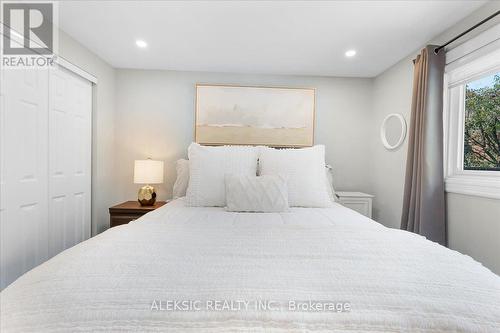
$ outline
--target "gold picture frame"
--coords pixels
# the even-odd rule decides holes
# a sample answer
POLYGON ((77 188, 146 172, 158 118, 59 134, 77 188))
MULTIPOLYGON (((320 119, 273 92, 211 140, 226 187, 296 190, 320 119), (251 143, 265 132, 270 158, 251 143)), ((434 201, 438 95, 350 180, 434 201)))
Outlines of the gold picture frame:
POLYGON ((267 86, 258 86, 215 84, 204 84, 198 83, 196 87, 195 112, 195 142, 205 145, 263 145, 275 147, 308 147, 314 144, 316 88, 310 88, 267 86))

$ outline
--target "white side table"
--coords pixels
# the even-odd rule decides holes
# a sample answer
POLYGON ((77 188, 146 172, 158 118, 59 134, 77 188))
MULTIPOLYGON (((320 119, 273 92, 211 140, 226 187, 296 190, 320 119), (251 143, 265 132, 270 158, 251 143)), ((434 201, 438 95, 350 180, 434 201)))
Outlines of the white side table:
POLYGON ((343 205, 360 213, 372 219, 372 201, 375 196, 368 194, 360 192, 335 191, 339 198, 339 202, 343 205))

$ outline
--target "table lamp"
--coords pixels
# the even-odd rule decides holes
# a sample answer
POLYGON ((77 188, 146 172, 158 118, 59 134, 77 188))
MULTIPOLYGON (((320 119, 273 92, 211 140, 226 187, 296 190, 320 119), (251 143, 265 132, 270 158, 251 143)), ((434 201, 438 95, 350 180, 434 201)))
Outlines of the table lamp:
POLYGON ((154 205, 156 199, 156 195, 154 187, 150 184, 159 184, 163 183, 163 175, 164 165, 163 161, 158 161, 150 159, 145 160, 135 160, 134 165, 134 184, 147 184, 140 188, 138 194, 138 202, 143 206, 149 206, 154 205))

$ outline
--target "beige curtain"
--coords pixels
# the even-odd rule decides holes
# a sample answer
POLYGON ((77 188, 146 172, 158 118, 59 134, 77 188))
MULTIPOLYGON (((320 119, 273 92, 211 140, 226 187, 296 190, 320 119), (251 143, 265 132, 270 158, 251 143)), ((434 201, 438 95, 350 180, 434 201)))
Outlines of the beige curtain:
POLYGON ((446 245, 445 199, 443 169, 443 80, 445 60, 444 49, 436 55, 433 50, 438 46, 430 45, 423 49, 414 61, 414 71, 413 90, 405 182, 401 229, 411 231, 422 235, 433 241, 446 245))

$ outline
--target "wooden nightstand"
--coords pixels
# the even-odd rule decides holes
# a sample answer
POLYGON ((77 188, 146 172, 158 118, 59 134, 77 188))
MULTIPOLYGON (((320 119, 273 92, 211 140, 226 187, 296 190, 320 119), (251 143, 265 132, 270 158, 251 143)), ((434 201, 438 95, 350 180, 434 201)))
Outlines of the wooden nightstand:
POLYGON ((152 206, 141 206, 138 201, 128 201, 109 208, 110 218, 110 227, 116 226, 129 223, 129 222, 138 218, 149 212, 150 212, 166 204, 166 201, 158 201, 152 206))
POLYGON ((334 191, 339 198, 339 202, 343 205, 360 213, 372 219, 372 201, 374 196, 372 195, 360 192, 334 191))

